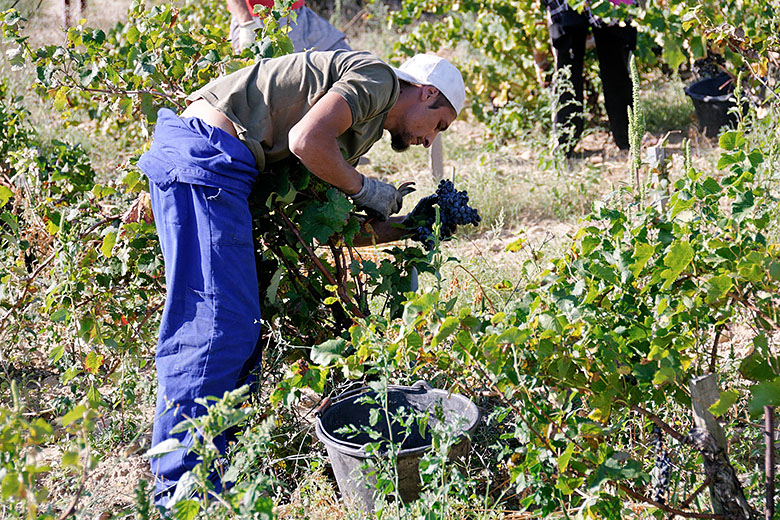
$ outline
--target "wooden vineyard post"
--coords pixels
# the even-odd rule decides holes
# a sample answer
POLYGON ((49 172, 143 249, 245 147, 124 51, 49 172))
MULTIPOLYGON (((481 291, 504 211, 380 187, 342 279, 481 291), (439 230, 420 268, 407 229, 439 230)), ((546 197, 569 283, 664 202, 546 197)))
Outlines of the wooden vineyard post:
POLYGON ((775 489, 774 481, 775 477, 775 450, 774 427, 774 406, 764 406, 765 422, 765 464, 766 486, 766 507, 765 516, 766 520, 772 520, 775 509, 774 497, 775 489))
POLYGON ((70 27, 72 19, 71 12, 72 6, 77 10, 77 14, 76 19, 80 18, 86 9, 87 5, 87 0, 62 0, 62 4, 63 24, 66 27, 70 27))
POLYGON ((708 408, 719 399, 716 374, 708 374, 692 379, 689 384, 692 401, 695 427, 687 437, 702 455, 706 477, 710 478, 709 488, 714 513, 728 519, 741 520, 752 520, 758 518, 758 513, 747 503, 741 484, 728 460, 726 439, 722 428, 708 408))
POLYGON ((435 184, 437 185, 444 175, 443 164, 443 147, 441 137, 441 135, 437 135, 430 147, 430 163, 431 173, 435 184))

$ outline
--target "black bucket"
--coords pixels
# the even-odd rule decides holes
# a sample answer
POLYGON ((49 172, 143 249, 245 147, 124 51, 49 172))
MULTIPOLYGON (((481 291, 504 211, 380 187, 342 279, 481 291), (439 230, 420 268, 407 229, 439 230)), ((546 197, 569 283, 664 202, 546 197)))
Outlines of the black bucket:
MULTIPOLYGON (((366 433, 343 433, 338 430, 350 425, 357 428, 368 427, 372 409, 381 409, 379 405, 357 401, 366 394, 376 397, 368 388, 361 388, 339 396, 318 413, 316 424, 316 435, 325 445, 343 499, 349 506, 372 512, 375 504, 374 492, 376 480, 372 476, 370 471, 372 456, 367 453, 366 445, 375 441, 366 433)), ((432 388, 427 382, 419 381, 410 386, 388 386, 388 410, 391 418, 402 408, 409 412, 428 414, 431 425, 435 420, 436 409, 442 410, 444 423, 458 427, 461 431, 458 441, 452 446, 448 455, 451 460, 463 459, 470 449, 470 437, 478 425, 481 415, 477 406, 463 396, 432 388)), ((381 419, 371 429, 381 434, 381 438, 402 442, 397 456, 398 494, 403 502, 409 502, 418 499, 421 488, 418 466, 420 459, 431 446, 430 428, 426 429, 425 436, 420 435, 417 425, 413 426, 409 435, 404 438, 405 429, 394 420, 389 426, 387 421, 381 419)), ((379 417, 385 417, 382 410, 379 417)))
POLYGON ((735 127, 737 123, 737 117, 735 113, 730 113, 731 108, 736 107, 736 101, 733 94, 734 82, 730 75, 724 72, 714 77, 701 79, 696 81, 685 87, 684 91, 692 100, 700 129, 706 137, 716 137, 723 126, 735 127))

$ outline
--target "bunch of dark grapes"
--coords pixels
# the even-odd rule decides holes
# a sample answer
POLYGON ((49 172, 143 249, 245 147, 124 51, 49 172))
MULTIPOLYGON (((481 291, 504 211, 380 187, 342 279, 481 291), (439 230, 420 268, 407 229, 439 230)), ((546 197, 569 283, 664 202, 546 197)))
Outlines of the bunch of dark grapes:
MULTIPOLYGON (((467 191, 459 191, 454 188, 454 184, 449 180, 441 180, 433 196, 432 194, 431 209, 435 203, 439 207, 440 231, 440 240, 450 237, 459 225, 472 224, 476 227, 482 219, 476 210, 468 205, 469 199, 467 191)), ((423 244, 428 251, 434 248, 433 228, 436 221, 435 211, 431 211, 426 221, 417 227, 415 238, 423 244)))
POLYGON ((651 472, 652 480, 652 499, 657 502, 663 504, 665 503, 671 474, 672 464, 670 457, 664 448, 662 432, 659 427, 655 426, 653 432, 655 436, 654 444, 656 453, 655 458, 655 465, 651 472))

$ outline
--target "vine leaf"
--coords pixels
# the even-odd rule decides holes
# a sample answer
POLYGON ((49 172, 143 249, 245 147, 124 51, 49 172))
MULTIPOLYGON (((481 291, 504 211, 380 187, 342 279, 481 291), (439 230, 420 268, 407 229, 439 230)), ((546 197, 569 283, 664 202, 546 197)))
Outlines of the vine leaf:
POLYGON ((668 289, 671 285, 692 261, 694 253, 693 249, 688 241, 676 241, 671 247, 664 259, 664 265, 669 268, 663 272, 661 276, 666 281, 663 285, 663 289, 668 289))
POLYGON ((733 286, 733 282, 731 278, 728 274, 720 274, 722 275, 715 276, 710 279, 707 284, 707 295, 706 302, 709 304, 722 300, 731 290, 733 286))
POLYGON ((332 235, 342 232, 346 226, 350 211, 353 209, 353 205, 341 192, 334 188, 330 188, 326 193, 327 201, 321 204, 314 204, 307 206, 304 210, 298 223, 302 237, 306 242, 311 243, 312 239, 316 239, 319 243, 325 243, 332 235))
POLYGON ((632 258, 635 261, 628 267, 635 278, 638 278, 642 270, 654 253, 654 247, 646 243, 640 243, 636 245, 632 258))
POLYGON ((0 185, 0 208, 4 206, 13 196, 13 192, 5 186, 0 185))
POLYGON ((346 341, 342 338, 335 338, 337 339, 332 339, 318 345, 313 346, 311 352, 311 360, 316 364, 322 366, 326 366, 331 364, 341 358, 346 346, 346 341))
POLYGON ((726 391, 720 392, 718 400, 709 407, 709 411, 716 417, 722 415, 738 401, 739 393, 733 390, 728 390, 726 391))
POLYGON ((765 406, 775 406, 780 405, 780 376, 771 381, 765 381, 757 384, 749 388, 752 398, 749 405, 751 415, 756 415, 760 414, 765 406))

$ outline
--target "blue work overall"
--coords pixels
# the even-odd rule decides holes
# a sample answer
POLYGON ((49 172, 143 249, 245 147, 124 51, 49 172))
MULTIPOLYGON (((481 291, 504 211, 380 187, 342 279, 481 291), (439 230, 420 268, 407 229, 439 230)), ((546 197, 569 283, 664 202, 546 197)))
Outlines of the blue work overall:
MULTIPOLYGON (((207 410, 193 400, 208 396, 221 397, 241 384, 258 361, 257 341, 260 333, 260 311, 248 196, 258 173, 254 157, 246 146, 234 137, 195 118, 180 118, 167 108, 159 111, 152 147, 140 159, 138 165, 148 177, 153 212, 165 264, 167 294, 159 332, 156 360, 158 386, 152 445, 175 436, 188 448, 194 442, 190 433, 170 435, 170 430, 185 418, 202 415, 207 410)), ((150 461, 159 498, 172 489, 181 476, 199 463, 197 454, 181 449, 150 461)), ((224 452, 225 436, 216 445, 224 452)), ((215 487, 220 491, 221 483, 216 478, 215 487)), ((158 504, 168 499, 160 498, 158 504)))

